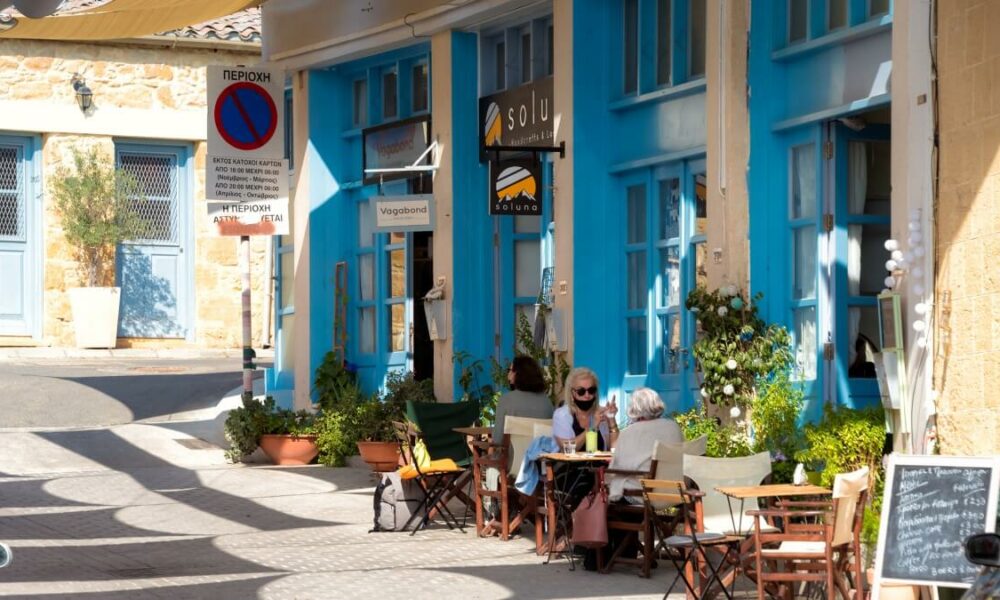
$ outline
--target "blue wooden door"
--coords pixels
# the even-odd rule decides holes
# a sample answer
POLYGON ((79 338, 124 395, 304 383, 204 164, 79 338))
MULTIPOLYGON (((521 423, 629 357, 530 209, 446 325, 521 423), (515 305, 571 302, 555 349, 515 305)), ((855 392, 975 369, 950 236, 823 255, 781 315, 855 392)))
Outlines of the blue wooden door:
POLYGON ((39 216, 34 187, 33 159, 34 147, 30 138, 0 136, 0 336, 40 336, 39 308, 41 293, 40 287, 39 216))
POLYGON ((123 337, 160 338, 193 338, 192 326, 190 247, 192 243, 190 225, 191 203, 187 164, 189 154, 186 147, 130 144, 119 144, 116 149, 116 160, 119 168, 133 175, 140 185, 141 197, 135 200, 137 210, 147 226, 143 238, 119 245, 117 256, 117 280, 122 289, 118 336, 123 337))

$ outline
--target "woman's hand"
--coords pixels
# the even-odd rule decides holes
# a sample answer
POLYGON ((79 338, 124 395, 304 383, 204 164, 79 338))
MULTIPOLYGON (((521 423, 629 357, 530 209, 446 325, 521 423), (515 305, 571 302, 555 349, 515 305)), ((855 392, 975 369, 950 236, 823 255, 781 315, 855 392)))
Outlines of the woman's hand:
POLYGON ((618 411, 618 408, 616 404, 616 396, 613 394, 609 400, 608 404, 603 408, 603 416, 609 423, 614 422, 618 411))

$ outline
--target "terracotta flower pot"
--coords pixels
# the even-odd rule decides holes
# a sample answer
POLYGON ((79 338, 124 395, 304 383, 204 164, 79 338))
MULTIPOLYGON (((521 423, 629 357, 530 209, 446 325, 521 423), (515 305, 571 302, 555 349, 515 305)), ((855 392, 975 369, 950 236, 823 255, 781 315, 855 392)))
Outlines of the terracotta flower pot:
POLYGON ((312 435, 300 436, 295 436, 284 434, 266 434, 261 437, 259 445, 265 454, 277 465, 305 465, 310 463, 319 453, 316 443, 316 436, 312 435))
POLYGON ((394 471, 399 465, 399 451, 398 444, 394 442, 374 441, 357 441, 358 449, 362 459, 376 472, 385 472, 394 471))

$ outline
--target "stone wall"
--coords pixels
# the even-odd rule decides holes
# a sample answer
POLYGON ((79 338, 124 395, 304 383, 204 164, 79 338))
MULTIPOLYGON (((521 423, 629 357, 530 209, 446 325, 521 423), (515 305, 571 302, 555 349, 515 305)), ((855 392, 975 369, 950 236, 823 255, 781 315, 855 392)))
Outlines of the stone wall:
POLYGON ((1000 253, 1000 105, 1000 37, 991 32, 990 24, 1000 23, 1000 3, 991 0, 936 2, 938 14, 939 137, 940 141, 939 184, 936 211, 936 335, 935 388, 940 390, 938 405, 938 433, 944 454, 1000 454, 1000 397, 995 393, 993 376, 1000 371, 1000 271, 995 262, 1000 253))
MULTIPOLYGON (((69 160, 69 147, 96 147, 113 157, 115 139, 125 138, 129 141, 163 141, 188 146, 195 160, 193 212, 185 221, 194 228, 195 273, 190 274, 195 303, 194 347, 234 348, 241 346, 241 280, 238 265, 238 238, 221 238, 210 235, 205 202, 205 178, 206 66, 216 64, 252 64, 258 62, 258 48, 249 46, 246 52, 213 49, 135 45, 84 44, 7 40, 0 41, 0 105, 23 116, 15 123, 0 118, 0 131, 39 135, 42 146, 43 200, 43 339, 37 342, 48 345, 73 346, 73 328, 66 289, 80 282, 74 251, 65 244, 59 219, 47 192, 51 175, 69 160), (80 72, 94 93, 94 112, 86 117, 77 109, 71 77, 80 72), (179 122, 177 137, 166 140, 160 134, 153 136, 154 126, 166 122, 179 122), (110 121, 117 123, 115 133, 95 131, 95 124, 110 121), (200 130, 202 134, 195 136, 180 132, 200 130)), ((260 339, 262 306, 270 281, 264 282, 265 247, 270 238, 252 238, 253 343, 260 339)), ((192 345, 185 340, 119 339, 118 347, 172 347, 192 345)), ((30 340, 0 337, 0 345, 23 344, 30 340)))

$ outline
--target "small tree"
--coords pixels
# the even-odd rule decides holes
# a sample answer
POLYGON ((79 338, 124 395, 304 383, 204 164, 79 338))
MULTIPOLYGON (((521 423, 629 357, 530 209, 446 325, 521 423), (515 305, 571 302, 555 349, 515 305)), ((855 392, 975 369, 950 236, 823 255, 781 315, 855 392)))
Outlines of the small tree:
POLYGON ((95 147, 85 151, 73 147, 71 151, 73 164, 72 168, 61 167, 56 170, 52 185, 52 192, 56 208, 61 216, 62 225, 67 242, 75 247, 83 279, 90 288, 105 282, 108 269, 113 269, 113 253, 118 243, 139 238, 146 232, 146 224, 136 210, 136 205, 142 201, 140 184, 134 176, 120 169, 115 169, 109 159, 95 147))

